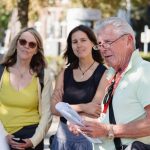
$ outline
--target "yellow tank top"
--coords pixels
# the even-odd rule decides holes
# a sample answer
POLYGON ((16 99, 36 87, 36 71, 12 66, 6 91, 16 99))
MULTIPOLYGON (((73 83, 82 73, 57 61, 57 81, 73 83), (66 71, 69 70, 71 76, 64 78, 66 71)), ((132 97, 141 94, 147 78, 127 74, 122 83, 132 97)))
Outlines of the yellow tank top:
POLYGON ((11 134, 19 130, 24 126, 35 124, 39 123, 39 117, 40 119, 38 108, 39 103, 38 98, 38 81, 36 77, 34 75, 32 78, 31 82, 24 88, 19 91, 15 90, 12 86, 10 82, 9 72, 5 69, 3 75, 2 82, 2 86, 0 90, 0 119, 2 122, 6 131, 11 134))

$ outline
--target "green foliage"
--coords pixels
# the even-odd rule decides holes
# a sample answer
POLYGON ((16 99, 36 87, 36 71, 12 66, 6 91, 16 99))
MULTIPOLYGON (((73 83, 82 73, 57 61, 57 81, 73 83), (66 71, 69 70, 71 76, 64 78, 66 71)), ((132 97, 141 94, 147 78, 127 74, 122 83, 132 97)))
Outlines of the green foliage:
POLYGON ((17 1, 18 13, 18 17, 21 24, 22 29, 23 28, 28 26, 28 12, 29 4, 29 0, 19 0, 17 1))
POLYGON ((5 11, 5 10, 4 6, 0 6, 0 17, 1 15, 0 20, 0 27, 3 27, 1 28, 6 27, 7 27, 8 21, 9 15, 10 17, 10 12, 5 11))
POLYGON ((140 39, 141 37, 141 32, 145 31, 144 30, 144 26, 147 25, 148 25, 150 29, 150 2, 147 2, 143 1, 143 5, 139 5, 139 3, 135 3, 134 7, 132 7, 131 18, 131 24, 133 28, 136 33, 136 47, 140 49, 141 50, 142 50, 143 44, 142 44, 140 39))
POLYGON ((99 8, 99 0, 79 0, 81 1, 77 0, 72 0, 72 2, 85 8, 99 8))
POLYGON ((146 6, 149 0, 130 0, 132 1, 132 5, 135 7, 144 6, 146 6))
POLYGON ((120 5, 121 0, 114 0, 116 1, 108 0, 71 0, 72 2, 73 5, 74 3, 74 7, 80 7, 89 8, 93 8, 100 9, 102 13, 103 18, 104 17, 107 17, 115 14, 118 9, 120 5))
POLYGON ((10 12, 9 12, 5 10, 5 6, 4 5, 0 5, 0 42, 2 42, 4 33, 7 28, 8 20, 9 20, 10 12))
MULTIPOLYGON (((126 10, 126 0, 71 0, 72 4, 76 7, 78 6, 79 7, 83 7, 87 8, 87 7, 100 9, 102 13, 102 17, 108 17, 113 15, 117 15, 116 14, 119 8, 125 8, 126 10)), ((149 2, 149 0, 130 0, 132 7, 136 8, 141 6, 146 7, 149 2)))
POLYGON ((143 53, 145 52, 140 52, 141 55, 143 59, 149 61, 150 63, 150 52, 146 54, 143 53))
POLYGON ((39 17, 40 12, 42 8, 50 6, 49 5, 49 1, 47 0, 42 1, 44 0, 29 0, 30 4, 29 5, 29 12, 28 13, 30 22, 32 20, 33 21, 37 21, 39 17))

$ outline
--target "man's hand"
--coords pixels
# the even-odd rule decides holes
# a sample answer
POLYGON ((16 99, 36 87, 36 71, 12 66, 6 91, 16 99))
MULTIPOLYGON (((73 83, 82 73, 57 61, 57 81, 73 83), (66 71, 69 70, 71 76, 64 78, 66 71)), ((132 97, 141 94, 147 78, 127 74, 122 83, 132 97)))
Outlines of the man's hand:
POLYGON ((82 133, 87 135, 87 136, 95 138, 102 137, 106 137, 108 133, 108 129, 106 124, 99 123, 98 121, 84 121, 84 126, 82 127, 80 127, 80 131, 82 131, 82 133))
POLYGON ((67 124, 70 131, 74 134, 78 136, 79 135, 81 131, 79 130, 79 126, 73 124, 67 121, 67 124))

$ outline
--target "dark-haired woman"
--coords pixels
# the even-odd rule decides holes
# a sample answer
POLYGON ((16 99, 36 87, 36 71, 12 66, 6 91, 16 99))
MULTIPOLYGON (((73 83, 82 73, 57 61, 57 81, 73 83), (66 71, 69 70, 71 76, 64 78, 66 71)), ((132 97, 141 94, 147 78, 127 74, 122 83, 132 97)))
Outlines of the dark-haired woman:
POLYGON ((100 106, 102 97, 104 93, 104 89, 105 85, 101 86, 99 85, 108 83, 101 81, 103 80, 105 81, 105 69, 106 69, 102 63, 101 55, 100 55, 99 51, 94 51, 93 46, 97 44, 97 41, 94 32, 88 26, 81 25, 74 28, 69 34, 67 40, 67 46, 65 54, 64 52, 64 57, 67 61, 67 65, 68 67, 61 72, 58 77, 55 88, 52 98, 51 103, 51 109, 52 113, 60 117, 60 123, 56 134, 52 142, 51 149, 54 150, 92 150, 92 143, 89 141, 81 134, 77 136, 70 132, 66 124, 67 120, 64 118, 56 111, 55 106, 58 102, 62 101, 70 104, 72 108, 76 110, 79 113, 83 115, 88 116, 95 118, 99 117, 101 111, 100 106))

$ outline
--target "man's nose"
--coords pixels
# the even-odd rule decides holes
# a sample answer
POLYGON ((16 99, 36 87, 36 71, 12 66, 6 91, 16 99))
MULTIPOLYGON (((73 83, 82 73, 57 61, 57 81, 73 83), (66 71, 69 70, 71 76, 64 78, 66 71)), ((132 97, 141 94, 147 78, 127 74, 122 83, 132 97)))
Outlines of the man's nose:
POLYGON ((103 45, 104 44, 100 44, 99 47, 100 52, 104 52, 106 50, 103 45))

